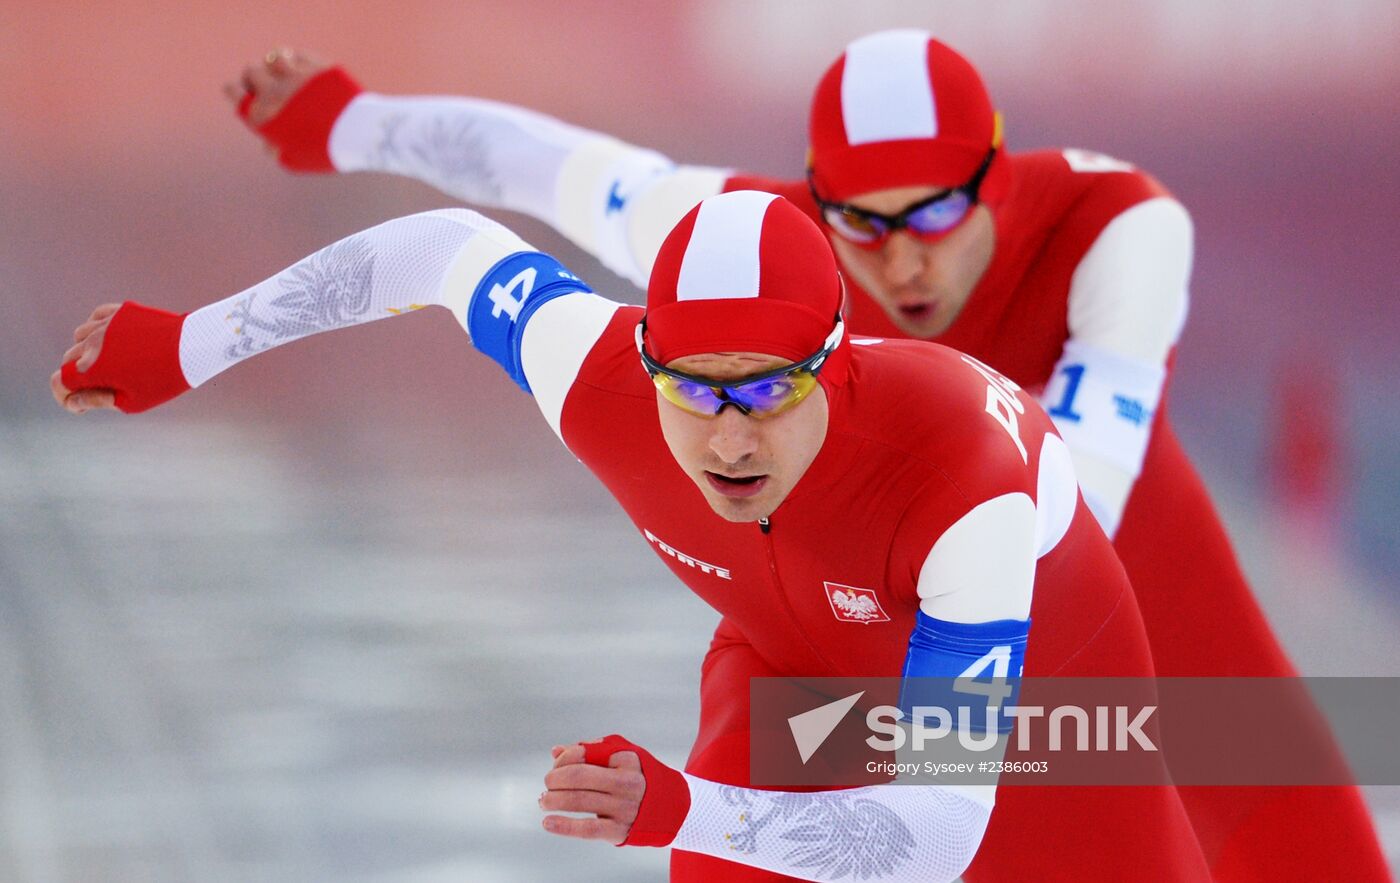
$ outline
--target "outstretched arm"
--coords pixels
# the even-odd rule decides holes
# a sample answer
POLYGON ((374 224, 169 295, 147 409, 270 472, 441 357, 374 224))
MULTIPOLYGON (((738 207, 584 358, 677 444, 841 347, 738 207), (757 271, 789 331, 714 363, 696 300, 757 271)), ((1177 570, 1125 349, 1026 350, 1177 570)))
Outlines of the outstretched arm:
POLYGON ((100 307, 75 333, 75 343, 50 382, 57 402, 75 412, 108 406, 135 413, 161 404, 253 355, 311 334, 437 306, 447 307, 472 336, 474 345, 501 364, 518 384, 529 389, 519 351, 525 318, 542 304, 562 296, 583 297, 605 312, 616 306, 588 292, 588 288, 552 258, 537 251, 501 225, 466 209, 450 209, 394 219, 336 242, 253 287, 182 316, 130 302, 100 307))
POLYGON ((239 82, 225 87, 229 98, 290 169, 305 171, 382 171, 414 178, 470 203, 524 212, 553 226, 620 275, 644 287, 660 242, 682 215, 702 199, 723 190, 729 171, 677 165, 661 155, 526 109, 491 101, 459 97, 397 97, 364 92, 345 71, 303 51, 279 50, 245 68, 239 82))
POLYGON ((554 768, 544 777, 547 789, 538 802, 546 812, 590 812, 594 818, 574 818, 551 814, 542 821, 546 831, 562 836, 600 840, 618 845, 674 847, 806 880, 877 878, 892 881, 955 881, 975 855, 992 808, 970 789, 948 786, 886 784, 823 792, 778 791, 725 785, 673 770, 624 737, 613 735, 597 742, 554 747, 554 768))

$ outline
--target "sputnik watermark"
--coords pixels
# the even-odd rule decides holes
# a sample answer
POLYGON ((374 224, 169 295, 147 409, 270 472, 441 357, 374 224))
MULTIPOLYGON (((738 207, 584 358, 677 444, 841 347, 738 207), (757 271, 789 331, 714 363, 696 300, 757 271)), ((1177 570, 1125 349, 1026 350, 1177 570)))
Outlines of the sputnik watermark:
POLYGON ((874 734, 865 741, 874 750, 900 751, 910 739, 914 750, 923 750, 929 741, 945 738, 954 733, 960 745, 968 751, 988 751, 1002 747, 1001 736, 1015 724, 1017 751, 1027 751, 1038 742, 1036 721, 1044 721, 1049 751, 1065 751, 1065 733, 1070 731, 1075 751, 1130 751, 1129 739, 1141 750, 1154 752, 1160 749, 1143 730, 1157 710, 1156 705, 1142 706, 1129 718, 1134 709, 1123 705, 1090 707, 1060 706, 1047 710, 1040 706, 990 707, 983 709, 983 720, 976 721, 973 708, 958 707, 956 728, 947 708, 936 706, 913 706, 907 731, 901 724, 907 716, 899 707, 884 705, 869 709, 865 723, 874 734))
MULTIPOLYGON (((967 751, 994 751, 1006 747, 1002 737, 1015 729, 1017 751, 1030 751, 1033 744, 1043 744, 1052 752, 1064 751, 1069 744, 1076 751, 1130 751, 1130 742, 1140 750, 1154 752, 1161 750, 1144 730, 1157 710, 1156 704, 1133 708, 1126 705, 1085 707, 1073 705, 1056 706, 1048 710, 1042 706, 990 706, 981 708, 980 721, 972 707, 958 707, 955 715, 943 706, 913 706, 909 713, 894 705, 877 705, 866 711, 865 722, 871 734, 864 741, 873 750, 894 752, 903 750, 908 742, 915 752, 925 750, 929 742, 955 736, 959 745, 967 751)), ((803 764, 813 756, 863 694, 864 690, 788 718, 788 723, 803 764)))
POLYGON ((931 783, 981 785, 1219 785, 1240 786, 1400 784, 1400 753, 1394 750, 1394 734, 1400 731, 1400 678, 1030 678, 981 680, 950 676, 909 678, 753 678, 750 683, 750 781, 761 786, 851 787, 913 777, 931 783))

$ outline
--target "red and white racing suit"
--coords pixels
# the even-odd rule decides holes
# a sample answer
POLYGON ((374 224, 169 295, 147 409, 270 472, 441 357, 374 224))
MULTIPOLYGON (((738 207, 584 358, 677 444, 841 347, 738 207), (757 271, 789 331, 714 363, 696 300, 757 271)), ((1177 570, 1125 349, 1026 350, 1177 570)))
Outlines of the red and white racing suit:
MULTIPOLYGON (((1150 677, 1153 668, 1134 594, 1111 546, 1078 493, 1069 452, 1048 417, 1029 396, 991 369, 947 347, 913 341, 862 341, 854 344, 846 381, 828 394, 829 429, 815 461, 766 523, 730 523, 714 513, 671 455, 659 429, 657 393, 640 364, 633 334, 643 311, 596 296, 563 268, 493 222, 460 208, 402 218, 349 237, 243 292, 180 317, 128 304, 112 318, 100 357, 84 376, 66 367, 68 387, 105 386, 144 406, 204 381, 243 359, 306 335, 442 304, 470 331, 474 342, 532 394, 548 425, 612 493, 646 541, 678 578, 724 616, 703 668, 700 730, 685 769, 691 807, 674 841, 673 880, 832 879, 843 872, 795 858, 790 834, 810 816, 775 821, 741 851, 730 844, 756 814, 735 811, 735 788, 746 806, 762 808, 786 792, 748 787, 748 699, 750 676, 900 676, 917 613, 953 624, 1030 621, 1024 675, 1150 677), (827 584, 862 590, 884 617, 843 618, 827 584)), ((969 880, 1121 878, 1206 879, 1209 874, 1184 808, 1171 786, 1103 787, 872 786, 811 794, 815 816, 878 818, 881 824, 828 826, 829 851, 850 856, 863 879, 952 880, 965 871, 969 880), (893 826, 900 831, 897 854, 878 845, 893 826)))

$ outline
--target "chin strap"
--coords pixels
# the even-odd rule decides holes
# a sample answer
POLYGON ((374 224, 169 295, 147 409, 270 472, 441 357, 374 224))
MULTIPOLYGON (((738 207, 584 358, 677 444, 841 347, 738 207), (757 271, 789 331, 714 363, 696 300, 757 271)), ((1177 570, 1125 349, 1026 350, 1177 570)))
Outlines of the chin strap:
POLYGON ((690 811, 691 799, 689 787, 683 775, 658 760, 646 750, 617 734, 611 734, 596 742, 584 743, 585 763, 608 768, 610 759, 615 753, 631 751, 639 757, 646 785, 638 814, 621 846, 649 846, 664 847, 672 843, 690 811))

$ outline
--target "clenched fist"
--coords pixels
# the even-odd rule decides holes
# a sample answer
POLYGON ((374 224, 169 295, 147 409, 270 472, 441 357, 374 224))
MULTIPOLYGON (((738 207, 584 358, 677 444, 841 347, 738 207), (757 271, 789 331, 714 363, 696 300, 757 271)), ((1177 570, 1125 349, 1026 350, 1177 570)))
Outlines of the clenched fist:
MULTIPOLYGON (((61 359, 63 363, 75 362, 77 372, 86 372, 100 355, 104 338, 112 317, 119 310, 120 304, 109 303, 98 306, 86 321, 74 330, 74 345, 67 350, 61 359)), ((94 388, 71 390, 63 384, 63 370, 54 371, 50 381, 52 394, 59 405, 74 414, 80 414, 94 408, 115 409, 115 393, 112 389, 94 388)))
POLYGON ((190 389, 181 365, 179 350, 185 316, 128 301, 118 304, 102 304, 74 332, 75 344, 65 352, 60 369, 50 377, 51 392, 58 404, 77 415, 95 408, 114 408, 130 414, 150 409, 190 389))
POLYGON ((264 58, 246 65, 237 80, 224 84, 224 94, 252 127, 257 128, 274 118, 287 104, 290 98, 318 74, 330 69, 332 65, 314 53, 283 47, 269 52, 264 58))
POLYGON ((283 48, 268 53, 262 60, 245 66, 238 80, 225 85, 224 92, 238 113, 259 136, 284 167, 298 172, 330 172, 335 170, 329 155, 330 134, 337 118, 345 108, 363 90, 342 67, 332 65, 313 53, 283 48))

